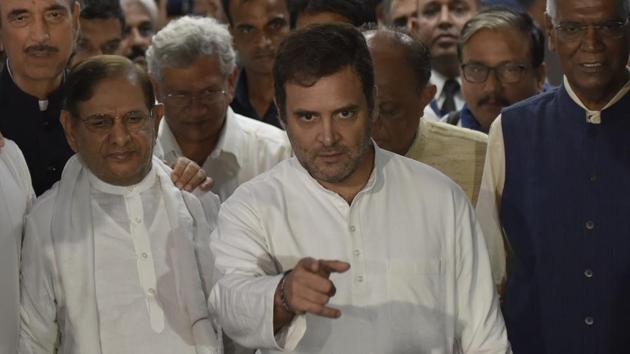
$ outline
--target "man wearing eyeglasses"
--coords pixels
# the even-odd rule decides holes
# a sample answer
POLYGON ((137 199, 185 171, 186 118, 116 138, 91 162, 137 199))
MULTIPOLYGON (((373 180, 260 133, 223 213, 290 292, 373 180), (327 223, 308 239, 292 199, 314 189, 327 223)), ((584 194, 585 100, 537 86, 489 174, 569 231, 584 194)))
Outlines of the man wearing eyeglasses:
POLYGON ((444 117, 443 121, 463 127, 487 133, 491 124, 503 108, 537 94, 543 90, 546 74, 546 68, 543 62, 545 46, 543 33, 534 23, 529 15, 504 8, 491 8, 484 10, 467 22, 462 31, 458 52, 461 64, 462 90, 466 103, 463 108, 444 117))
POLYGON ((210 282, 211 265, 208 242, 219 208, 218 198, 210 193, 196 197, 175 187, 170 178, 170 169, 152 154, 156 134, 155 119, 161 115, 162 106, 155 103, 151 81, 144 71, 128 59, 120 56, 98 56, 82 62, 70 73, 66 85, 66 98, 61 119, 69 144, 76 153, 66 164, 61 181, 39 199, 27 218, 22 255, 21 328, 18 353, 119 353, 218 354, 218 344, 206 303, 210 282))
POLYGON ((628 26, 630 3, 625 0, 556 0, 547 2, 546 25, 550 47, 559 54, 565 77, 561 87, 504 109, 490 128, 488 152, 477 209, 494 265, 494 278, 504 283, 504 312, 510 340, 516 353, 626 353, 630 345, 626 329, 630 318, 630 289, 627 284, 630 271, 630 201, 629 167, 630 163, 630 77, 626 64, 630 48, 630 30, 628 26))
POLYGON ((215 181, 213 190, 223 201, 229 197, 237 186, 274 166, 278 162, 290 156, 291 150, 286 133, 275 127, 234 113, 229 105, 233 97, 238 73, 235 63, 235 53, 232 47, 232 38, 226 27, 209 18, 184 17, 170 23, 156 35, 147 53, 150 74, 156 83, 158 99, 165 105, 165 116, 160 124, 158 140, 159 152, 167 161, 173 161, 179 157, 184 156, 198 163, 215 181))

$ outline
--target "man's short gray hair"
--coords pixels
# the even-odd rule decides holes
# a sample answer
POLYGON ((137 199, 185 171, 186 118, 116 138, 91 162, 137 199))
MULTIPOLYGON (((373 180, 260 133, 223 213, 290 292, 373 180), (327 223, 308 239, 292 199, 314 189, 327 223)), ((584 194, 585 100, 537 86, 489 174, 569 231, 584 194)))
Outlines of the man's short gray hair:
POLYGON ((158 9, 155 0, 120 0, 120 4, 124 11, 125 6, 136 3, 145 9, 149 16, 152 24, 155 30, 158 23, 158 9))
POLYGON ((163 68, 182 68, 190 65, 203 56, 216 56, 219 62, 219 66, 222 74, 228 75, 234 70, 236 63, 236 56, 232 44, 232 38, 226 26, 211 18, 185 16, 171 22, 154 36, 152 43, 146 54, 149 72, 155 80, 160 81, 163 68))
MULTIPOLYGON (((619 8, 622 12, 619 17, 625 18, 629 16, 630 14, 630 0, 614 0, 618 2, 619 8)), ((556 2, 558 0, 546 0, 546 12, 551 18, 555 18, 556 14, 556 7, 557 9, 556 2)))

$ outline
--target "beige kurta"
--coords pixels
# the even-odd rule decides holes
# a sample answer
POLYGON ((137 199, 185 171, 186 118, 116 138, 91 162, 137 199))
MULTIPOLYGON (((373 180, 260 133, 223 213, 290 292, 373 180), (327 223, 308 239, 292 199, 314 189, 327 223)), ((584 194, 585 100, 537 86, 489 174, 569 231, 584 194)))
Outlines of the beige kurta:
POLYGON ((445 123, 426 120, 422 119, 419 125, 417 136, 406 156, 413 159, 429 165, 444 173, 461 187, 474 205, 477 201, 483 170, 488 138, 486 134, 472 130, 458 127, 445 123))

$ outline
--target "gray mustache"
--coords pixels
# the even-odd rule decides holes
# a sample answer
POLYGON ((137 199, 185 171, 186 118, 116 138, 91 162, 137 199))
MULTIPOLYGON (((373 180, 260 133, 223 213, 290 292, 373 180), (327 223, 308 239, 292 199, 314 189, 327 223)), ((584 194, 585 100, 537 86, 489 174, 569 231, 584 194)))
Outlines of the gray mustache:
POLYGON ((50 53, 56 53, 59 51, 58 48, 42 44, 38 45, 36 45, 28 47, 25 49, 25 53, 30 54, 45 52, 50 53))

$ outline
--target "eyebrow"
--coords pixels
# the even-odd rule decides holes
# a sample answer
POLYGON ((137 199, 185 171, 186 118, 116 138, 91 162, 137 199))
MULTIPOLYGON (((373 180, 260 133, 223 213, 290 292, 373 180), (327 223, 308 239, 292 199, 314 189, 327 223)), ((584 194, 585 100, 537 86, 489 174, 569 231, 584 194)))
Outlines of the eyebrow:
POLYGON ((345 106, 335 110, 335 111, 332 112, 335 114, 344 111, 358 111, 359 109, 359 105, 355 104, 351 104, 346 106, 345 106))
POLYGON ((319 112, 303 109, 297 109, 292 112, 293 115, 304 115, 308 114, 315 115, 319 115, 319 112))
POLYGON ((45 9, 45 11, 62 10, 65 12, 69 11, 68 10, 65 6, 58 4, 53 4, 45 9))

